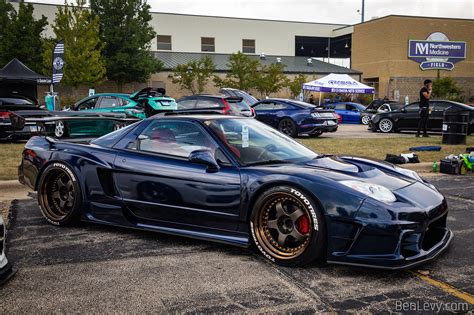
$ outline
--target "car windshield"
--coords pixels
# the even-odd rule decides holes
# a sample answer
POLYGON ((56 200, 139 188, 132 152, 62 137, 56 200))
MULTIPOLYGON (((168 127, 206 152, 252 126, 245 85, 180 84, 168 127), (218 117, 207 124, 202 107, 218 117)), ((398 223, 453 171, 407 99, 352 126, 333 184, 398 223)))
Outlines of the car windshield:
POLYGON ((35 104, 31 101, 27 99, 23 98, 5 97, 0 97, 0 101, 2 104, 13 105, 33 105, 35 104))
POLYGON ((254 119, 236 118, 230 119, 221 119, 209 120, 204 122, 224 144, 234 156, 243 164, 247 166, 262 164, 270 164, 300 162, 311 160, 318 156, 317 154, 290 138, 282 134, 276 130, 254 119))

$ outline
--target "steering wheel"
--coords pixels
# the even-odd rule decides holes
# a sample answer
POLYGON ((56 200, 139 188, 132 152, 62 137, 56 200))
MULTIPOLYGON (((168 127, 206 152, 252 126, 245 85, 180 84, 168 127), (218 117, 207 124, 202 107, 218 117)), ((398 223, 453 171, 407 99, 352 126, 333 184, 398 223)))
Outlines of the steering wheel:
POLYGON ((277 150, 277 147, 273 144, 269 144, 264 147, 262 152, 258 155, 257 160, 258 161, 262 160, 265 155, 271 152, 273 152, 277 150))

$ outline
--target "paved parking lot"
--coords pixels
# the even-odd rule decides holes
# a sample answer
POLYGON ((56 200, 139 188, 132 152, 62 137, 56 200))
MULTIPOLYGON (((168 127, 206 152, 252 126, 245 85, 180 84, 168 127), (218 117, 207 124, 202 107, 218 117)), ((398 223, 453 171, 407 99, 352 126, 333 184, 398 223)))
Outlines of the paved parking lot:
POLYGON ((421 273, 408 271, 392 272, 340 266, 309 266, 305 268, 284 268, 273 265, 250 250, 201 241, 152 233, 86 224, 73 228, 60 228, 49 225, 41 216, 34 199, 13 202, 8 240, 8 256, 19 270, 14 278, 0 289, 0 313, 103 312, 253 312, 298 312, 309 313, 319 311, 400 311, 402 307, 450 308, 456 310, 472 310, 474 301, 474 245, 472 241, 474 237, 474 181, 472 176, 462 177, 439 176, 432 180, 446 195, 450 206, 449 224, 456 235, 449 250, 435 261, 421 267, 421 273))

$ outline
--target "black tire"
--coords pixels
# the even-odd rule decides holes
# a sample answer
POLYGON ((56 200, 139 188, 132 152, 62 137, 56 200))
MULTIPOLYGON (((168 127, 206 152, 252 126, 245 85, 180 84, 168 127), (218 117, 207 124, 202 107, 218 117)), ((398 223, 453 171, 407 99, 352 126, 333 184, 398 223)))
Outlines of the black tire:
POLYGON ((278 130, 288 136, 290 136, 294 138, 296 138, 298 134, 297 129, 297 127, 293 120, 289 118, 285 118, 280 121, 278 126, 278 130))
POLYGON ((394 131, 395 130, 395 126, 393 121, 391 119, 387 118, 383 118, 379 121, 378 125, 378 129, 382 132, 385 133, 389 133, 394 131))
POLYGON ((326 226, 320 208, 308 194, 298 189, 288 186, 277 186, 265 191, 258 199, 254 205, 250 222, 250 230, 257 249, 267 258, 277 264, 285 266, 301 266, 316 261, 320 262, 325 260, 327 244, 326 226))
POLYGON ((66 123, 60 120, 58 121, 56 121, 55 126, 54 132, 54 136, 57 138, 64 138, 69 136, 69 132, 66 123))
POLYGON ((77 177, 70 167, 62 163, 57 162, 49 165, 43 172, 40 178, 37 195, 40 208, 42 214, 49 223, 59 226, 67 226, 77 224, 81 218, 81 210, 82 198, 80 186, 77 177))

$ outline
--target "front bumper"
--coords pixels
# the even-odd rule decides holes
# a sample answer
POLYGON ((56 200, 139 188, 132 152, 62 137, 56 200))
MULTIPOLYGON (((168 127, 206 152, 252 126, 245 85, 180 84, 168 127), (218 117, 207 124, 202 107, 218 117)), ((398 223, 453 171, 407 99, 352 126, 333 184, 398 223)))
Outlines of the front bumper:
POLYGON ((364 201, 359 211, 371 215, 363 217, 359 216, 353 221, 338 222, 331 227, 337 229, 338 235, 329 235, 329 244, 328 263, 340 264, 393 270, 410 268, 433 259, 447 249, 453 237, 452 231, 446 226, 446 222, 448 213, 446 201, 443 199, 441 203, 427 210, 410 208, 406 208, 397 214, 397 218, 391 220, 387 217, 374 219, 375 206, 369 202, 364 201))

